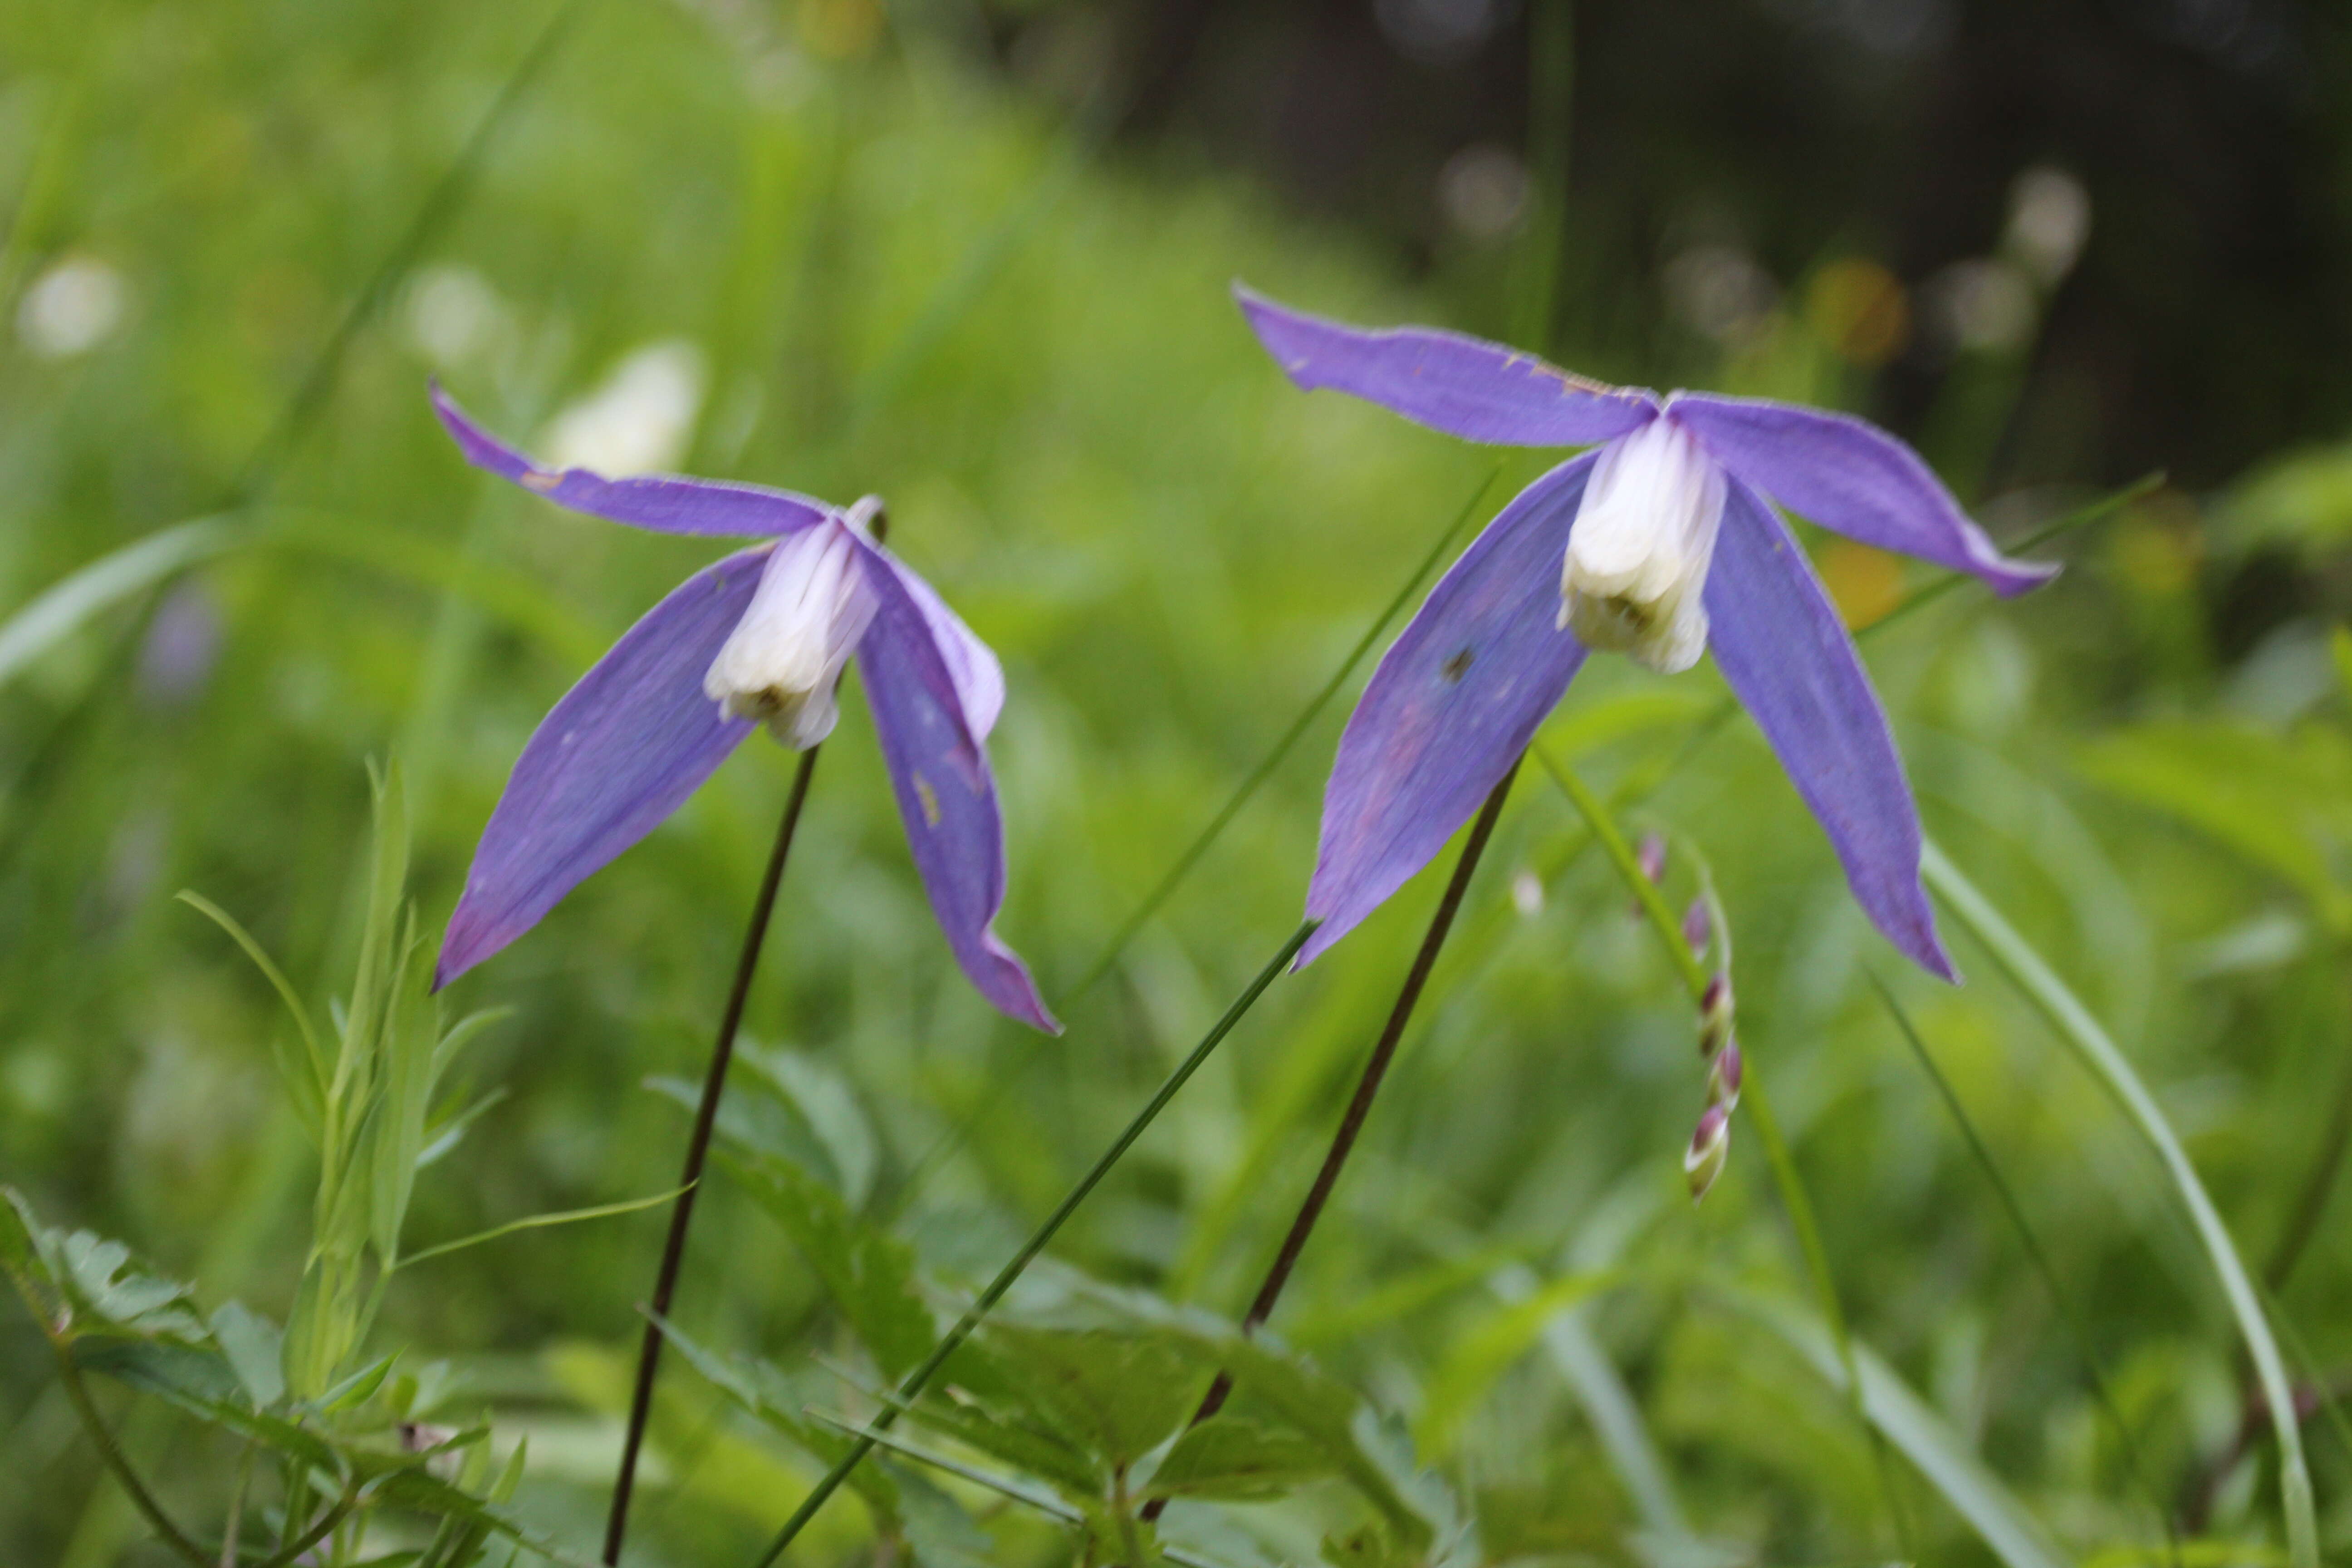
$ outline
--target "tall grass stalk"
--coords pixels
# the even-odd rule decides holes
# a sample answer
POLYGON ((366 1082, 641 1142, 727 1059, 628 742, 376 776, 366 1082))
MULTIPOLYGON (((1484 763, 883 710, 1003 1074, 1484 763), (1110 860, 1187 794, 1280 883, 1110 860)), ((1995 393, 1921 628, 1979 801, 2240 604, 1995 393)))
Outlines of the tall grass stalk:
POLYGON ((758 1562, 758 1568, 772 1565, 854 1469, 876 1447, 879 1435, 894 1424, 901 1409, 916 1398, 958 1347, 965 1342, 1099 1183, 1199 1069, 1307 942, 1319 921, 1304 921, 1063 1200, 991 1281, 928 1355, 901 1382, 895 1394, 793 1514, 758 1562))
POLYGON ((2317 1568, 2319 1554, 2314 1495, 2290 1381, 2259 1296, 2229 1232, 2174 1131, 2139 1075, 2100 1024, 2055 972, 1931 840, 1924 846, 1924 882, 1990 955, 1997 965, 2120 1105, 2158 1156, 2207 1252, 2252 1358, 2280 1449, 2280 1485, 2291 1561, 2295 1568, 2317 1568))

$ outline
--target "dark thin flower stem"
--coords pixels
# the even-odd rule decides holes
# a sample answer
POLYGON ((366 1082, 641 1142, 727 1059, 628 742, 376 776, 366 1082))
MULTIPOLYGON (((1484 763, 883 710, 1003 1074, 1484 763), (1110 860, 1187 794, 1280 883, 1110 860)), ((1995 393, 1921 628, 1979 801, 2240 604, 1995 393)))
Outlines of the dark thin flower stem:
POLYGON ((2347 1053, 2335 1102, 2316 1154, 2284 1228, 2263 1273, 2263 1284, 2274 1294, 2283 1291, 2315 1234, 2347 1152, 2352 1147, 2352 1053, 2347 1053))
POLYGON ((213 1568, 209 1555, 173 1521, 133 1469, 100 1414, 68 1343, 53 1339, 61 1384, 107 1467, 138 1510, 172 1551, 196 1568, 213 1568))
POLYGON ((1305 921, 1073 1189, 982 1292, 920 1364, 912 1370, 849 1449, 803 1500, 760 1559, 756 1568, 770 1568, 892 1425, 977 1327, 1077 1208, 1234 1027, 1305 944, 1319 921, 1305 921))
POLYGON ((668 1317, 735 1040, 818 754, 818 747, 803 753, 754 904, 706 1077, 649 1309, 650 1316, 642 1342, 631 1406, 607 1526, 602 1561, 609 1566, 619 1563, 636 1470, 664 1341, 658 1324, 668 1317))
MULTIPOLYGON (((1523 757, 1516 760, 1489 795, 1476 818, 1388 1018, 1373 1047, 1325 1158, 1240 1327, 1246 1336, 1268 1321, 1332 1193, 1355 1144, 1495 827, 1523 757)), ((1233 1384, 1229 1372, 1220 1371, 1187 1426, 1197 1425, 1215 1415, 1229 1398, 1233 1384)), ((1146 1521, 1156 1521, 1169 1500, 1155 1496, 1142 1511, 1146 1521)))

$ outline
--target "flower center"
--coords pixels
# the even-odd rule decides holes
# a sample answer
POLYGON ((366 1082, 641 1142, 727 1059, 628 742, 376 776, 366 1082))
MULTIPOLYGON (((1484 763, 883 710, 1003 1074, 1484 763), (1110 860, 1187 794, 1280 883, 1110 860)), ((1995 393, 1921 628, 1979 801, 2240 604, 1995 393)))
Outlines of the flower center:
POLYGON ((793 750, 806 750, 828 736, 838 718, 835 694, 841 673, 877 607, 859 555, 857 536, 880 507, 878 498, 866 498, 850 510, 780 540, 769 557, 751 603, 706 673, 703 689, 729 718, 763 720, 775 738, 793 750))
POLYGON ((1605 447, 1595 464, 1570 535, 1563 569, 1559 625, 1592 648, 1623 652, 1648 668, 1670 674, 1691 668, 1706 647, 1708 624, 1702 595, 1726 498, 1722 469, 1670 416, 1663 416, 1605 447))

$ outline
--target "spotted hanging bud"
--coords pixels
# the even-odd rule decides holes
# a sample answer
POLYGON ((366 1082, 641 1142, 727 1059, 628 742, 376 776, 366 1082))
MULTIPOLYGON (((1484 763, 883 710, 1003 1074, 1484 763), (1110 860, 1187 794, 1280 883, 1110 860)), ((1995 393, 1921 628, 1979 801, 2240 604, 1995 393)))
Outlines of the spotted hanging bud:
POLYGON ((1733 1029, 1735 1006, 1730 978, 1727 972, 1718 971, 1708 982, 1700 998, 1699 1048, 1703 1058, 1711 1058, 1730 1040, 1733 1029))
POLYGON ((1728 1160, 1729 1111, 1721 1105, 1710 1105, 1699 1119, 1684 1159, 1685 1178, 1695 1204, 1703 1199, 1722 1173, 1728 1160))
POLYGON ((1705 958, 1712 940, 1712 917, 1704 899, 1694 899, 1686 908, 1681 924, 1681 933, 1684 941, 1695 958, 1705 958))
POLYGON ((1737 1039, 1727 1042, 1710 1065, 1706 1088, 1710 1104, 1720 1107, 1727 1113, 1737 1108, 1744 1073, 1744 1058, 1737 1039))

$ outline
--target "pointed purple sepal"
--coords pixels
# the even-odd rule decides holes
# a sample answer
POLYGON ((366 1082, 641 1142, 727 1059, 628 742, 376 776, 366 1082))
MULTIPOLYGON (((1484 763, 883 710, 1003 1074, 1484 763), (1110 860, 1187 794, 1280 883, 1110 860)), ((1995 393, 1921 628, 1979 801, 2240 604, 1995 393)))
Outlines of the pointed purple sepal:
POLYGON ((992 929, 1006 891, 1003 825, 982 737, 1002 703, 1003 685, 994 659, 930 592, 912 573, 871 546, 862 546, 878 604, 856 659, 916 866, 943 932, 961 967, 982 994, 1003 1013, 1048 1033, 1060 1033, 1024 964, 992 929), (984 668, 973 663, 973 648, 987 657, 984 668), (939 615, 953 624, 944 634, 939 615))
POLYGON ((1868 544, 1971 574, 2006 597, 2036 587, 2058 574, 2057 564, 2019 561, 2004 556, 1912 448, 1880 428, 1853 416, 1775 402, 1679 393, 1669 402, 1669 416, 1691 432, 1726 468, 1776 501, 1826 529, 1868 544))
POLYGON ((833 513, 823 501, 789 492, 748 484, 666 476, 607 479, 583 468, 555 470, 543 468, 476 425, 436 384, 431 390, 435 409, 469 463, 573 510, 656 531, 688 535, 740 538, 778 536, 811 525, 833 513))
POLYGON ((726 721, 702 689, 705 672, 751 603, 770 548, 760 546, 736 553, 695 574, 637 621, 551 710, 527 743, 485 831, 442 945, 435 983, 437 989, 523 934, 578 883, 635 842, 675 811, 755 727, 749 721, 726 721))
POLYGON ((1384 656, 1344 730, 1326 793, 1318 859, 1306 912, 1323 922, 1298 955, 1301 967, 1336 942, 1429 861, 1507 773, 1565 690, 1586 654, 1580 643, 1558 626, 1559 577, 1568 537, 1594 459, 1586 455, 1553 469, 1519 494, 1471 544, 1384 656))
POLYGON ((1467 335, 1424 328, 1364 330, 1290 310, 1237 284, 1234 296, 1260 341, 1291 380, 1302 389, 1331 388, 1370 401, 1426 426, 1478 443, 1534 447, 1583 446, 1607 440, 1639 427, 1657 415, 1657 401, 1648 390, 1608 386, 1555 367, 1537 357, 1467 335))
POLYGON ((1922 966, 1947 980, 1958 979, 1937 932, 1933 911, 1920 881, 1922 835, 1917 813, 1888 724, 1848 632, 1799 544, 1768 501, 1736 478, 1729 485, 1717 545, 1704 597, 1711 623, 1709 644, 1718 667, 1771 745, 1788 775, 1832 842, 1857 902, 1891 942, 1922 966))

